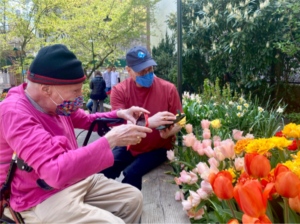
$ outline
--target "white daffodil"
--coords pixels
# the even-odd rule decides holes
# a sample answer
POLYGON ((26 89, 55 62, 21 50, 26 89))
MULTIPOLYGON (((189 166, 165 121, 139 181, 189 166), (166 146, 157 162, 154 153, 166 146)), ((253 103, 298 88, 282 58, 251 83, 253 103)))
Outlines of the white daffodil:
POLYGON ((228 106, 227 105, 223 106, 226 108, 224 109, 228 109, 228 106))
POLYGON ((238 110, 242 110, 242 106, 238 105, 237 108, 238 110))
POLYGON ((247 109, 249 106, 246 102, 244 105, 247 109))
POLYGON ((261 107, 258 107, 258 109, 261 113, 262 112, 265 110, 261 107))
POLYGON ((215 103, 212 105, 216 106, 219 104, 215 103))
POLYGON ((227 112, 225 115, 227 118, 229 116, 227 112))
POLYGON ((234 103, 231 101, 229 101, 229 105, 233 105, 234 103))
POLYGON ((281 113, 283 113, 284 109, 279 106, 279 107, 276 112, 281 113))
POLYGON ((243 115, 243 113, 237 113, 238 118, 239 117, 242 117, 243 115))

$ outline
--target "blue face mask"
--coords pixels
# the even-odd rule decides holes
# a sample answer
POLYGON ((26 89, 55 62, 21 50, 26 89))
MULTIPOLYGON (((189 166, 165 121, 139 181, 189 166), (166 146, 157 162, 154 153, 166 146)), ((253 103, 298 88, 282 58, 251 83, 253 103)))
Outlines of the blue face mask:
POLYGON ((150 87, 152 85, 154 76, 153 72, 152 72, 150 73, 149 73, 143 76, 136 76, 136 82, 142 86, 145 87, 150 87))

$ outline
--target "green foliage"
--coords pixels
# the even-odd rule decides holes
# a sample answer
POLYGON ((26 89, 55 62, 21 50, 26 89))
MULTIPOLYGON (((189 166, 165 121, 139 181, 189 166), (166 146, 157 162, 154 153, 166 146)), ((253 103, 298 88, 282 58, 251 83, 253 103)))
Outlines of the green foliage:
POLYGON ((283 124, 281 117, 285 106, 280 107, 280 103, 273 106, 267 101, 266 105, 262 108, 257 97, 255 99, 253 103, 250 94, 248 99, 245 99, 242 93, 232 93, 229 86, 221 91, 217 79, 215 85, 206 80, 204 82, 204 90, 202 96, 185 92, 183 96, 183 109, 187 118, 187 122, 193 125, 196 130, 201 130, 201 120, 206 119, 211 120, 220 119, 222 126, 222 128, 214 133, 222 137, 222 139, 231 137, 233 129, 237 129, 254 135, 256 137, 273 137, 275 134, 283 124), (282 111, 277 109, 281 107, 282 111))
POLYGON ((283 115, 286 117, 284 118, 290 119, 288 120, 292 123, 300 124, 300 113, 289 113, 291 114, 287 114, 283 115))
MULTIPOLYGON (((184 47, 183 64, 183 74, 185 82, 183 89, 193 92, 198 92, 203 83, 204 79, 209 78, 212 82, 218 77, 223 81, 225 76, 231 82, 232 88, 243 89, 245 93, 251 92, 260 95, 266 90, 271 91, 273 99, 279 92, 278 87, 283 76, 287 78, 291 68, 297 69, 300 64, 295 62, 294 58, 298 58, 298 54, 291 54, 281 48, 278 44, 293 39, 288 34, 290 30, 289 25, 290 17, 294 22, 292 28, 293 36, 295 39, 294 43, 299 43, 298 39, 300 32, 298 18, 299 11, 294 9, 287 12, 281 9, 282 7, 295 6, 297 0, 288 1, 272 0, 274 1, 262 0, 197 0, 193 1, 189 0, 185 0, 182 7, 183 23, 183 43, 184 47), (269 87, 267 81, 271 82, 269 87)), ((175 13, 169 14, 168 24, 169 28, 175 32, 177 31, 177 17, 175 13)))
POLYGON ((176 69, 176 58, 177 60, 175 53, 175 38, 173 37, 170 38, 168 34, 166 32, 165 38, 163 38, 157 47, 153 47, 152 52, 152 56, 156 62, 158 66, 155 69, 155 74, 159 77, 166 80, 171 82, 176 83, 173 76, 174 72, 173 71, 175 67, 176 69))

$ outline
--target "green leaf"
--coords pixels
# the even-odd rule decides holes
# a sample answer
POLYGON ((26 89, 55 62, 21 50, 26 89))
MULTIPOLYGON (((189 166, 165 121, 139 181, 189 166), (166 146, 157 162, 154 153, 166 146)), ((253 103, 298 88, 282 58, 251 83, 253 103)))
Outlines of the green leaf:
MULTIPOLYGON (((236 211, 234 211, 236 217, 239 221, 243 221, 242 220, 243 213, 236 211)), ((225 209, 222 211, 229 215, 233 218, 233 215, 230 209, 225 209)))

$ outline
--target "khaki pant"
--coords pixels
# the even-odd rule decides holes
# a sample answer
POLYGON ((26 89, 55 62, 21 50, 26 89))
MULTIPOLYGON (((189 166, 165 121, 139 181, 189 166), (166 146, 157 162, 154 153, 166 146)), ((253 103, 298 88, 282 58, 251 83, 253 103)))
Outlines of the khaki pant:
MULTIPOLYGON (((107 178, 101 174, 95 174, 57 193, 36 206, 20 213, 26 223, 91 223, 135 223, 139 222, 142 213, 143 199, 141 192, 137 189, 127 184, 123 184, 107 178)), ((12 219, 9 210, 6 208, 4 214, 8 217, 12 219)))

